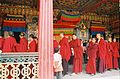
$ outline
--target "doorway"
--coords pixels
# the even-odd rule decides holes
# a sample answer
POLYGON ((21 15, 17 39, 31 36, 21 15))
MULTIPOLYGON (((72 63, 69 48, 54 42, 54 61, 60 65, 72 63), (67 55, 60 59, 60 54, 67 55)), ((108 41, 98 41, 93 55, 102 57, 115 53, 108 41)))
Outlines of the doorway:
POLYGON ((21 42, 20 41, 20 37, 19 36, 21 32, 12 32, 14 33, 14 37, 15 37, 17 43, 21 42))

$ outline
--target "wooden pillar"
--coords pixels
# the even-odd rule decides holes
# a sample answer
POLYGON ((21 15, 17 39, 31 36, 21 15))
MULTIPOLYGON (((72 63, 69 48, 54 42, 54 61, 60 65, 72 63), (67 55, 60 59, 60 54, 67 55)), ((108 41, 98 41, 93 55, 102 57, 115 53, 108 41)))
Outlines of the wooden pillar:
POLYGON ((39 6, 39 79, 54 79, 53 76, 53 0, 40 0, 39 3, 40 3, 39 6))

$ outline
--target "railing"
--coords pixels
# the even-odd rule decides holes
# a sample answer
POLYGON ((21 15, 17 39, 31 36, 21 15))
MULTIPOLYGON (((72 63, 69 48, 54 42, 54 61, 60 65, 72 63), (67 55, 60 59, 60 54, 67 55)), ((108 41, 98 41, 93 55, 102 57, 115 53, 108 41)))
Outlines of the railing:
POLYGON ((0 79, 38 79, 38 53, 34 53, 34 52, 32 53, 4 53, 0 54, 0 79))

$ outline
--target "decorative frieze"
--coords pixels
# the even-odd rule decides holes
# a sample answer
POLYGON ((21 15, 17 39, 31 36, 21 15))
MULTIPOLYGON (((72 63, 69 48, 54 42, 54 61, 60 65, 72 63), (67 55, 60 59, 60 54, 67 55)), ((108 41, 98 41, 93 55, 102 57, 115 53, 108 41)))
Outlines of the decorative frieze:
POLYGON ((38 79, 38 53, 14 53, 6 54, 2 53, 0 56, 0 64, 1 62, 0 67, 0 79, 38 79))
POLYGON ((38 13, 37 9, 33 8, 24 7, 12 6, 0 6, 2 14, 3 13, 14 15, 28 15, 37 16, 38 14, 38 13))

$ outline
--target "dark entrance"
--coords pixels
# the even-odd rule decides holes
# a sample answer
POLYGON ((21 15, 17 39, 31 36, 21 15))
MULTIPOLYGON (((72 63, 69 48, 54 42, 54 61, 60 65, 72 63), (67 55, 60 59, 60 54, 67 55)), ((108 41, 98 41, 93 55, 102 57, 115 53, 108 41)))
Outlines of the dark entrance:
POLYGON ((20 37, 19 36, 21 32, 14 32, 14 36, 18 44, 20 41, 20 37))

